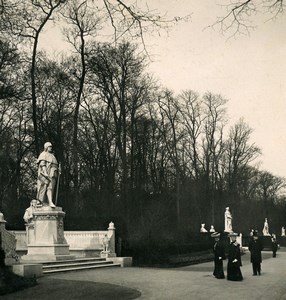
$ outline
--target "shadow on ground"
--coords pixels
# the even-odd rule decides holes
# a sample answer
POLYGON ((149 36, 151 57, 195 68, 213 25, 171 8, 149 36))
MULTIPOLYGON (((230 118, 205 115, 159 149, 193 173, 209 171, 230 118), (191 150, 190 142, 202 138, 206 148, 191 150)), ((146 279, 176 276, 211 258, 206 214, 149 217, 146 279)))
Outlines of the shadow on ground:
POLYGON ((34 286, 34 287, 1 296, 1 299, 6 300, 19 299, 23 300, 28 299, 42 300, 59 299, 63 300, 82 299, 87 300, 92 299, 109 300, 113 299, 120 300, 128 300, 135 299, 141 296, 140 292, 134 289, 129 288, 122 286, 105 283, 101 283, 81 281, 65 280, 60 279, 58 280, 45 277, 40 280, 39 281, 38 285, 34 286))

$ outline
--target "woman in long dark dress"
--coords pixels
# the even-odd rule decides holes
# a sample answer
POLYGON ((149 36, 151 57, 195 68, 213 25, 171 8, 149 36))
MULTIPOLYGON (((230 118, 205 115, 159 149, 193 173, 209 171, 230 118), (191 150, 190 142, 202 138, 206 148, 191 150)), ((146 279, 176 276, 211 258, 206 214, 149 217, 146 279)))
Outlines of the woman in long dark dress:
POLYGON ((240 245, 237 243, 236 238, 238 234, 236 233, 230 233, 229 236, 231 240, 231 242, 229 246, 228 254, 227 275, 227 279, 233 281, 241 281, 244 279, 243 278, 240 267, 242 266, 241 260, 240 245))
POLYGON ((216 232, 211 235, 215 240, 214 247, 213 245, 214 257, 214 270, 213 275, 218 279, 224 279, 225 277, 223 267, 223 261, 225 258, 225 253, 223 244, 220 240, 220 233, 216 232))

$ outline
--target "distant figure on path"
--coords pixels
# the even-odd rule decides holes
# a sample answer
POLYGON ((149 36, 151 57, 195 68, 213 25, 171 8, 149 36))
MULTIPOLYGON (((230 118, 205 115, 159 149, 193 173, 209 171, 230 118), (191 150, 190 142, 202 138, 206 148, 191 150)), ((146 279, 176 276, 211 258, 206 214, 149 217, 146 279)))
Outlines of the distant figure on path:
POLYGON ((263 245, 261 241, 258 236, 258 232, 254 230, 253 235, 253 236, 250 241, 248 247, 251 254, 250 256, 250 260, 252 264, 253 272, 253 276, 260 275, 261 275, 261 267, 262 257, 261 252, 263 249, 263 245))
POLYGON ((214 268, 213 275, 218 279, 224 279, 225 277, 223 267, 223 261, 225 258, 225 254, 224 247, 221 241, 220 240, 220 233, 216 232, 212 234, 211 237, 213 237, 215 241, 213 248, 214 254, 214 268))
POLYGON ((37 199, 41 201, 43 205, 44 204, 48 204, 50 207, 55 208, 55 204, 53 202, 55 191, 56 183, 58 175, 58 164, 57 160, 53 154, 52 145, 49 141, 44 144, 44 150, 39 156, 37 160, 38 168, 37 194, 37 199))
POLYGON ((276 257, 276 253, 278 249, 278 244, 274 235, 272 235, 271 241, 272 247, 272 251, 274 259, 276 257))
POLYGON ((236 239, 238 235, 238 234, 233 232, 233 233, 228 234, 231 240, 228 251, 228 255, 227 274, 227 279, 233 281, 241 281, 244 279, 243 278, 240 267, 242 266, 241 259, 240 246, 237 242, 236 239))
POLYGON ((266 236, 270 236, 269 229, 269 227, 268 222, 266 217, 265 219, 263 231, 263 235, 266 236))
POLYGON ((229 210, 229 207, 226 207, 225 214, 225 230, 223 231, 228 232, 229 232, 229 233, 233 231, 232 228, 232 216, 229 210))

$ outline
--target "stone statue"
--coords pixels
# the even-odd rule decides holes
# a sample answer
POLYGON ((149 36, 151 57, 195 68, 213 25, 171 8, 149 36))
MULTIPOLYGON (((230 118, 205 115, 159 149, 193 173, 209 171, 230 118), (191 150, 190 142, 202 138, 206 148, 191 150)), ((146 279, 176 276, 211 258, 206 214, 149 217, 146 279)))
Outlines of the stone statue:
POLYGON ((223 231, 228 232, 233 232, 232 225, 232 216, 229 210, 229 207, 226 207, 225 214, 225 230, 223 231))
POLYGON ((205 228, 205 224, 201 224, 201 227, 200 232, 204 232, 202 233, 208 232, 205 228))
POLYGON ((39 156, 37 160, 38 168, 37 191, 37 199, 44 205, 48 205, 53 208, 57 207, 53 203, 55 191, 56 183, 58 175, 58 164, 57 160, 53 154, 52 145, 49 141, 44 144, 44 150, 39 156))
POLYGON ((114 224, 112 221, 109 223, 109 228, 107 229, 115 229, 114 224))
POLYGON ((285 233, 285 227, 282 227, 281 232, 281 236, 284 237, 286 236, 285 233))
POLYGON ((109 250, 109 244, 110 240, 107 235, 106 233, 102 241, 103 246, 103 250, 104 252, 108 252, 109 250))
POLYGON ((213 233, 216 232, 214 226, 212 224, 211 227, 209 231, 209 232, 213 233))
POLYGON ((32 199, 30 203, 30 207, 26 209, 24 214, 23 218, 26 224, 29 224, 33 218, 33 213, 37 208, 38 201, 36 199, 32 199))
POLYGON ((269 227, 268 222, 266 217, 265 219, 263 231, 263 235, 266 236, 270 236, 269 229, 269 227))

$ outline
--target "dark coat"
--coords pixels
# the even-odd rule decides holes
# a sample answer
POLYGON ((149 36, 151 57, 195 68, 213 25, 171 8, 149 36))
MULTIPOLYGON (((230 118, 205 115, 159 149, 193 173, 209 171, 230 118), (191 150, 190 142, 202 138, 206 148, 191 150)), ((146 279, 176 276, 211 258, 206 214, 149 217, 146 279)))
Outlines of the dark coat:
POLYGON ((263 245, 260 239, 255 240, 255 239, 252 238, 250 242, 248 247, 250 252, 251 253, 250 258, 251 263, 261 263, 262 261, 262 257, 261 252, 263 249, 263 245))
POLYGON ((240 246, 237 242, 233 243, 233 241, 229 246, 228 252, 228 256, 227 275, 227 279, 230 280, 235 281, 239 281, 243 280, 243 277, 240 268, 241 265, 242 267, 241 259, 240 246))
POLYGON ((225 258, 225 251, 223 243, 220 241, 217 242, 216 241, 213 247, 214 255, 214 264, 215 266, 213 274, 216 278, 221 279, 225 278, 223 268, 223 261, 225 258))
POLYGON ((278 244, 276 240, 272 239, 272 251, 275 252, 278 250, 278 244))
POLYGON ((220 256, 224 261, 225 257, 225 251, 223 243, 220 241, 219 241, 214 244, 214 248, 213 248, 214 250, 215 260, 218 260, 220 256))

